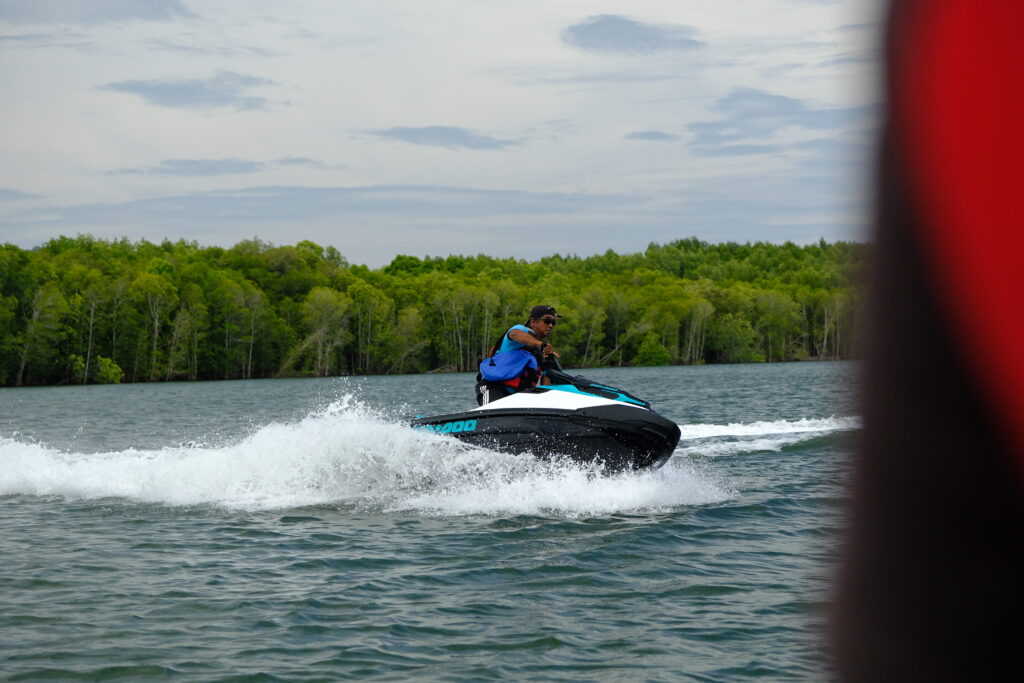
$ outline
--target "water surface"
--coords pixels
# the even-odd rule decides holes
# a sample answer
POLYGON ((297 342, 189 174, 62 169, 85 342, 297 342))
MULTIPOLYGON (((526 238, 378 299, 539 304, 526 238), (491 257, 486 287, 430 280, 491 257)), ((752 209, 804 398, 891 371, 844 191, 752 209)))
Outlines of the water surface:
POLYGON ((0 389, 0 671, 14 679, 138 680, 177 674, 193 679, 316 680, 344 678, 479 680, 506 678, 730 681, 739 679, 818 680, 823 677, 822 626, 852 441, 858 428, 853 363, 786 364, 592 370, 587 376, 637 393, 681 425, 683 441, 660 471, 607 477, 581 467, 468 449, 437 435, 413 431, 400 424, 402 416, 472 408, 472 375, 450 375, 14 389, 0 389))

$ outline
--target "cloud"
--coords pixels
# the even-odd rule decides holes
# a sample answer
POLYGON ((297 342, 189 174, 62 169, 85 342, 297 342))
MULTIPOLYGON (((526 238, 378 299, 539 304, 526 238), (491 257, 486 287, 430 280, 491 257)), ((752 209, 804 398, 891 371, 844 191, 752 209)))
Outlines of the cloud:
POLYGON ((120 169, 111 173, 126 175, 147 175, 193 177, 204 177, 253 173, 264 169, 265 165, 260 162, 237 159, 200 159, 194 160, 181 159, 177 160, 165 160, 155 167, 120 169))
POLYGON ((883 55, 880 49, 863 49, 836 55, 822 61, 817 65, 824 67, 837 66, 849 64, 881 64, 883 55))
POLYGON ((340 166, 329 166, 318 160, 306 157, 293 157, 289 156, 276 159, 270 162, 265 162, 233 158, 217 159, 176 159, 164 160, 155 166, 146 167, 123 168, 108 172, 113 175, 134 175, 188 177, 208 177, 247 174, 269 170, 275 167, 303 167, 317 169, 333 169, 344 168, 340 166))
POLYGON ((444 126, 428 126, 426 127, 395 127, 384 130, 371 130, 366 133, 382 138, 395 140, 418 145, 442 147, 447 149, 494 150, 519 145, 519 141, 499 139, 476 133, 460 127, 444 126))
POLYGON ((196 16, 179 0, 0 0, 0 20, 11 23, 30 24, 95 24, 138 20, 145 21, 169 21, 180 18, 188 18, 196 16))
POLYGON ((865 111, 860 109, 815 108, 801 100, 754 89, 737 89, 717 102, 711 109, 722 116, 718 120, 693 123, 688 127, 693 136, 691 147, 696 153, 706 156, 715 156, 755 154, 777 151, 777 147, 764 144, 766 140, 785 128, 793 127, 808 130, 826 130, 841 129, 856 113, 865 111))
POLYGON ((278 158, 274 163, 287 166, 308 166, 321 167, 322 163, 316 160, 306 157, 289 157, 278 158))
POLYGON ((600 253, 610 248, 625 253, 642 251, 650 241, 663 242, 692 235, 711 241, 807 241, 861 238, 857 212, 864 213, 834 167, 828 176, 750 173, 736 178, 713 177, 687 187, 666 188, 663 192, 603 194, 499 190, 446 186, 385 185, 352 187, 265 186, 147 198, 124 203, 41 207, 0 215, 0 234, 18 234, 22 246, 34 247, 57 234, 89 233, 103 239, 194 239, 208 245, 229 246, 253 235, 287 235, 290 241, 306 239, 338 247, 350 261, 377 267, 391 261, 398 243, 404 253, 437 255, 483 253, 498 257, 537 258, 554 253, 600 253))
POLYGON ((264 47, 249 45, 227 45, 220 43, 205 42, 200 39, 192 39, 192 42, 188 42, 184 39, 172 40, 164 38, 145 40, 145 45, 154 51, 187 54, 191 55, 225 57, 274 57, 281 56, 280 52, 264 47))
POLYGON ((129 80, 103 85, 99 89, 138 95, 150 104, 162 107, 208 109, 226 107, 244 110, 264 109, 269 101, 264 98, 246 95, 246 91, 257 86, 274 85, 273 81, 234 72, 221 72, 208 79, 129 80))
POLYGON ((487 246, 495 239, 492 227, 500 227, 509 244, 500 250, 509 254, 540 226, 546 227, 547 245, 541 246, 543 234, 537 234, 537 256, 578 243, 579 236, 566 232, 553 247, 550 227, 576 224, 591 234, 594 217, 618 214, 632 222, 643 199, 628 195, 514 191, 444 186, 381 185, 357 187, 267 186, 153 197, 122 203, 89 204, 29 209, 14 215, 0 215, 0 234, 15 228, 22 236, 37 235, 44 242, 46 234, 88 232, 100 237, 114 237, 124 234, 158 240, 165 234, 226 246, 255 233, 301 235, 354 250, 360 258, 388 262, 397 242, 419 253, 447 251, 472 253, 495 251, 487 246))
POLYGON ((0 201, 10 201, 33 198, 37 196, 32 194, 25 193, 20 191, 6 188, 0 188, 0 201))
POLYGON ((633 140, 656 141, 665 142, 678 140, 680 136, 673 134, 655 130, 649 131, 640 131, 632 132, 626 135, 625 139, 633 140))
POLYGON ((322 170, 341 170, 350 168, 344 164, 328 164, 320 160, 306 157, 285 156, 274 160, 270 163, 275 166, 289 168, 300 168, 322 170))
POLYGON ((406 185, 378 185, 357 187, 264 186, 232 190, 220 190, 144 199, 118 204, 93 204, 46 209, 45 214, 64 214, 60 219, 84 226, 123 222, 145 217, 144 221, 185 218, 189 220, 240 221, 304 220, 324 216, 363 216, 381 214, 420 217, 427 215, 442 215, 447 219, 473 217, 542 214, 558 215, 594 208, 598 210, 627 201, 624 196, 574 193, 543 193, 508 190, 493 190, 446 186, 406 185))
POLYGON ((550 85, 558 86, 569 85, 610 85, 666 82, 679 80, 679 73, 675 68, 663 69, 659 73, 648 68, 640 69, 610 71, 606 70, 598 71, 588 68, 570 69, 546 66, 542 67, 489 68, 486 72, 496 77, 518 85, 532 86, 537 85, 545 86, 550 85))
POLYGON ((701 156, 714 157, 745 156, 763 154, 771 154, 781 151, 782 147, 775 145, 741 144, 733 144, 724 146, 700 148, 698 151, 701 156))
POLYGON ((7 35, 0 35, 0 48, 25 48, 29 49, 52 48, 66 48, 90 51, 96 48, 94 41, 70 32, 56 32, 54 33, 42 33, 7 35))
POLYGON ((562 32, 562 40, 570 46, 589 51, 628 54, 648 54, 656 52, 691 49, 704 44, 693 37, 698 32, 693 27, 675 24, 655 24, 640 22, 620 15, 604 14, 589 17, 580 23, 570 26, 562 32))
POLYGON ((865 31, 877 32, 881 30, 881 25, 877 22, 871 22, 869 23, 861 23, 845 24, 838 27, 834 30, 841 33, 865 31))

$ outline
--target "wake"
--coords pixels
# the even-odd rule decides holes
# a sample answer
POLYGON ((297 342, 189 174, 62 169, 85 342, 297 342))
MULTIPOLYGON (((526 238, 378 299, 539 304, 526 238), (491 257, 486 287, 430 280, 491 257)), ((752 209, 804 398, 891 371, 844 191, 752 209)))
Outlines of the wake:
POLYGON ((854 418, 728 425, 686 425, 677 452, 660 471, 603 475, 594 467, 561 461, 548 462, 471 447, 441 435, 416 431, 386 418, 346 397, 294 423, 272 423, 227 446, 186 444, 153 449, 130 449, 101 453, 64 452, 42 445, 0 437, 0 495, 53 496, 77 500, 115 499, 172 506, 211 506, 246 510, 287 509, 311 506, 335 506, 386 512, 410 511, 434 515, 546 515, 577 516, 670 510, 725 501, 736 493, 703 470, 688 454, 722 455, 773 447, 825 433, 858 427, 854 418))
POLYGON ((822 419, 803 419, 790 421, 786 420, 722 425, 709 424, 681 425, 681 440, 673 457, 692 455, 711 457, 729 456, 762 451, 778 451, 788 446, 835 433, 857 430, 862 426, 858 417, 831 417, 822 419))

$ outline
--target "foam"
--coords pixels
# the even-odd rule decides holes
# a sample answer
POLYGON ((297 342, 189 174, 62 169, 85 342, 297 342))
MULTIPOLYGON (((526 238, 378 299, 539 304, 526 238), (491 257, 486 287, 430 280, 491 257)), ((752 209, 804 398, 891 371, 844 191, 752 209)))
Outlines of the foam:
POLYGON ((779 451, 788 446, 829 434, 860 429, 859 417, 829 417, 831 418, 770 421, 721 425, 710 424, 681 425, 681 441, 674 455, 690 456, 719 457, 766 451, 779 451))
POLYGON ((761 436, 783 434, 827 433, 859 429, 861 425, 859 417, 831 417, 822 419, 805 418, 797 420, 761 421, 749 423, 735 423, 723 425, 707 424, 680 425, 683 440, 692 439, 729 436, 761 436))
POLYGON ((460 515, 471 514, 560 515, 574 517, 621 513, 664 512, 681 507, 717 503, 731 498, 736 493, 715 482, 690 464, 680 459, 672 459, 660 470, 603 476, 583 466, 535 461, 517 476, 507 477, 491 472, 474 486, 464 486, 425 492, 402 500, 394 507, 431 513, 460 515))
POLYGON ((297 422, 269 424, 231 445, 214 447, 194 443, 150 450, 132 449, 101 453, 62 452, 43 445, 0 437, 0 495, 58 496, 71 499, 115 498, 176 506, 210 505, 244 509, 278 509, 323 505, 346 505, 384 510, 413 510, 431 514, 600 514, 669 508, 725 500, 731 493, 707 480, 694 467, 673 461, 661 471, 605 477, 588 467, 569 463, 552 463, 470 447, 444 436, 409 429, 369 410, 347 397, 297 422))
POLYGON ((693 456, 720 457, 780 448, 825 434, 859 428, 859 418, 849 417, 720 425, 709 424, 681 425, 682 438, 673 458, 661 470, 605 476, 588 466, 565 462, 548 462, 471 447, 444 436, 410 429, 366 408, 348 396, 294 423, 272 423, 229 445, 215 446, 193 443, 150 450, 132 449, 101 453, 62 452, 41 444, 0 437, 0 495, 58 496, 70 499, 118 499, 175 506, 209 505, 243 509, 280 509, 325 505, 449 515, 524 514, 578 516, 673 509, 722 501, 736 495, 728 486, 711 478, 693 456))

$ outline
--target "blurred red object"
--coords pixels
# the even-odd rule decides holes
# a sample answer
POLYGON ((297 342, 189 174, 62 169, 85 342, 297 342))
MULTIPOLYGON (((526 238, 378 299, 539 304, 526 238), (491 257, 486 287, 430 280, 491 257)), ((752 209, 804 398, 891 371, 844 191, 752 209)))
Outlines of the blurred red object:
POLYGON ((1024 599, 1024 269, 1016 262, 1022 258, 1020 160, 1024 145, 1024 56, 1014 40, 1024 27, 1024 3, 1019 0, 894 0, 890 4, 887 44, 887 116, 877 175, 878 209, 865 321, 864 427, 854 478, 850 529, 843 560, 833 621, 836 665, 842 681, 971 681, 1015 665, 1024 599))

